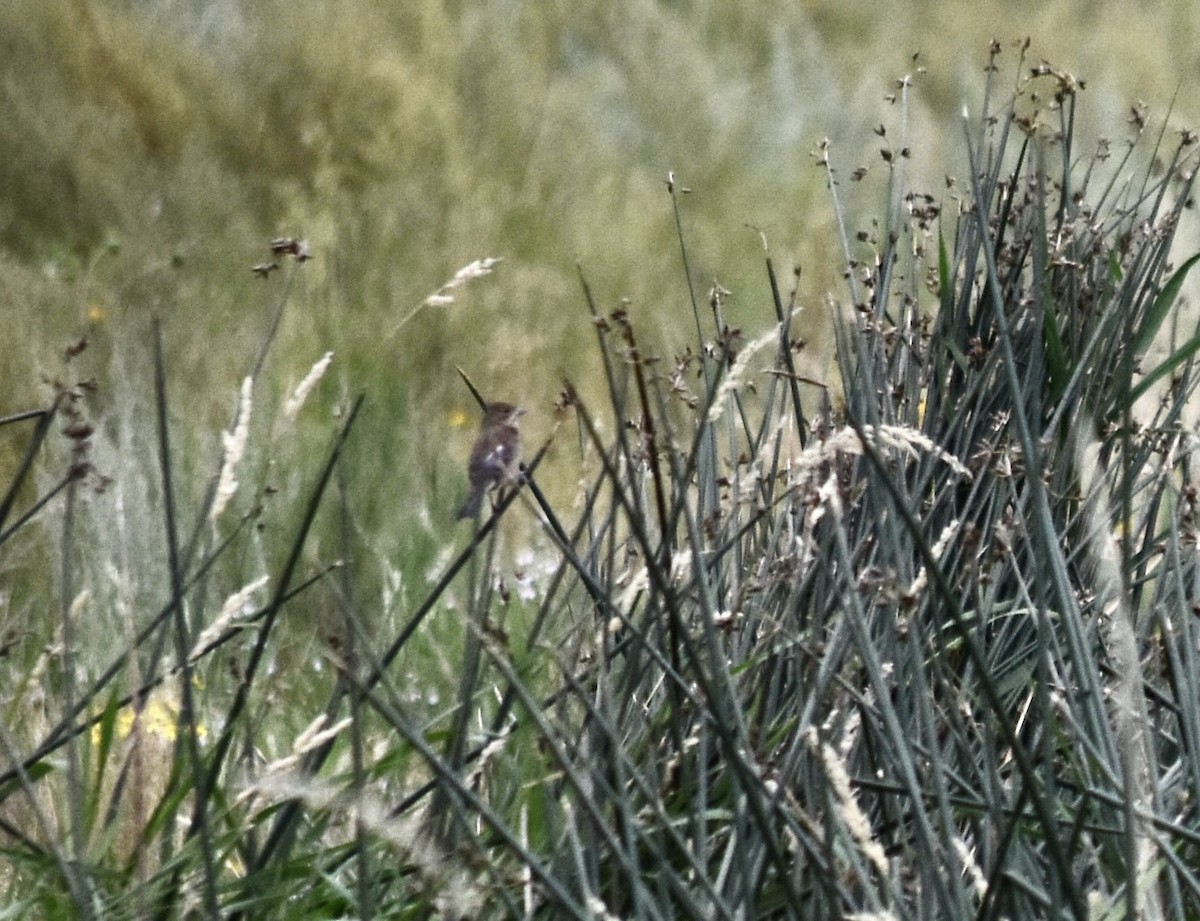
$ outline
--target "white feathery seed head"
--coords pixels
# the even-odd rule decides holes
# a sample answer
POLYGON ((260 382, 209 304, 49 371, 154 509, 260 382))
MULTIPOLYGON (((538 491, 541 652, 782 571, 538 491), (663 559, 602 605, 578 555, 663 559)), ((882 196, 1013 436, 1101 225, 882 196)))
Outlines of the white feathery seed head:
POLYGON ((252 391, 253 379, 248 375, 242 382, 238 412, 233 430, 222 433, 223 459, 210 516, 210 520, 214 526, 238 488, 236 469, 244 454, 248 439, 252 402, 252 391))
POLYGON ((284 415, 289 421, 295 418, 315 386, 323 377, 330 365, 334 356, 334 352, 328 351, 313 366, 308 373, 301 381, 285 403, 283 411, 284 415))

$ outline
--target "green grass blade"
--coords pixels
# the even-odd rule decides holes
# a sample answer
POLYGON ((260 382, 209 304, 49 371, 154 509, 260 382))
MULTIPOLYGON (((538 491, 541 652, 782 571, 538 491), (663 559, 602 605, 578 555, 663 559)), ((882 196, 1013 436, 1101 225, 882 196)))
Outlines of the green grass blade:
POLYGON ((1141 379, 1129 392, 1128 403, 1114 407, 1111 418, 1123 411, 1127 405, 1132 406, 1158 382, 1194 358, 1200 349, 1200 334, 1199 333, 1177 349, 1169 356, 1141 379))
POLYGON ((1143 318, 1130 346, 1135 361, 1140 360, 1152 342, 1178 298, 1183 285, 1190 270, 1200 259, 1200 253, 1196 253, 1187 260, 1172 276, 1157 296, 1143 318))

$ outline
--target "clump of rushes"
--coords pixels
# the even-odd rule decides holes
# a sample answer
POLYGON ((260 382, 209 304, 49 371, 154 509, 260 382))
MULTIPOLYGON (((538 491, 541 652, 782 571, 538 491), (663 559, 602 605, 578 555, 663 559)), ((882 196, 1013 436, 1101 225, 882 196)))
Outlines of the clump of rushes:
MULTIPOLYGON (((174 552, 163 604, 101 681, 71 683, 65 718, 29 744, 0 727, 8 768, 0 780, 0 832, 14 864, 0 878, 8 896, 58 915, 288 917, 846 918, 1172 916, 1200 915, 1200 841, 1194 809, 1200 793, 1200 662, 1197 658, 1192 396, 1200 337, 1183 332, 1182 293, 1195 258, 1172 250, 1191 195, 1197 158, 1192 134, 1148 133, 1146 113, 1134 110, 1130 141, 1079 154, 1073 124, 1081 83, 1048 65, 1026 66, 1021 48, 1011 91, 990 83, 979 117, 965 120, 963 178, 927 194, 906 184, 915 143, 883 141, 888 204, 871 231, 843 231, 848 289, 837 313, 837 380, 819 380, 798 331, 813 308, 782 287, 769 254, 764 265, 772 294, 760 329, 745 335, 725 321, 728 290, 695 291, 679 184, 667 183, 698 339, 667 361, 646 351, 636 304, 604 309, 585 281, 582 289, 607 387, 601 399, 566 381, 553 463, 569 463, 562 434, 573 417, 583 477, 578 505, 556 509, 537 485, 545 448, 530 451, 519 488, 501 494, 417 605, 351 580, 351 565, 301 578, 302 547, 331 480, 351 500, 358 488, 340 464, 356 403, 297 503, 300 528, 276 564, 231 580, 207 634, 187 624, 213 562, 248 538, 229 518, 256 465, 246 394, 210 493, 234 497, 223 516, 200 513, 192 541, 174 552), (134 768, 106 768, 128 701, 105 689, 138 662, 137 702, 179 672, 173 773, 139 789, 142 838, 132 850, 101 805, 134 783, 134 768), (332 604, 322 628, 325 710, 291 715, 287 745, 266 683, 281 612, 318 579, 332 604), (536 596, 513 591, 496 576, 502 520, 516 511, 537 523, 561 561, 536 596), (447 704, 414 695, 398 676, 429 674, 427 618, 436 612, 457 617, 456 690, 447 704), (188 680, 213 651, 241 636, 233 686, 188 680), (173 639, 177 656, 144 652, 173 639), (67 788, 61 810, 43 794, 67 788)), ((31 457, 42 450, 57 409, 32 415, 31 457)), ((836 152, 820 148, 837 214, 843 214, 836 152)), ((349 500, 334 560, 354 559, 349 500)), ((64 636, 81 618, 75 592, 63 604, 64 636)), ((896 87, 902 137, 911 86, 896 87)), ((8 522, 27 463, 0 508, 8 522)), ((85 471, 76 458, 51 502, 85 471)), ((24 517, 0 534, 0 548, 24 528, 24 517)), ((170 453, 159 380, 161 446, 170 453)), ((249 380, 264 372, 265 344, 249 380)))
MULTIPOLYGON (((592 405, 568 385, 584 460, 593 472, 572 525, 544 502, 539 509, 567 562, 526 638, 501 641, 471 619, 489 660, 469 698, 480 718, 473 753, 460 771, 430 752, 434 782, 461 811, 451 853, 468 852, 517 908, 553 905, 555 914, 624 917, 1079 917, 1105 910, 1184 916, 1200 909, 1194 808, 1200 771, 1194 614, 1194 506, 1187 411, 1200 339, 1181 333, 1180 295, 1192 262, 1171 250, 1190 198, 1196 159, 1192 134, 1146 136, 1140 112, 1127 143, 1080 156, 1073 128, 1081 83, 1048 65, 1026 66, 1022 52, 1012 96, 965 121, 966 177, 928 195, 905 185, 910 145, 887 146, 888 208, 872 232, 844 234, 849 298, 838 318, 838 380, 814 388, 795 329, 799 304, 782 292, 769 257, 774 361, 755 365, 741 333, 725 324, 719 285, 704 304, 690 287, 700 339, 688 354, 663 362, 643 351, 634 305, 604 312, 584 284, 608 385, 607 406, 592 405)), ((835 157, 820 151, 841 214, 835 157)), ((912 88, 902 80, 895 98, 903 114, 912 88)))

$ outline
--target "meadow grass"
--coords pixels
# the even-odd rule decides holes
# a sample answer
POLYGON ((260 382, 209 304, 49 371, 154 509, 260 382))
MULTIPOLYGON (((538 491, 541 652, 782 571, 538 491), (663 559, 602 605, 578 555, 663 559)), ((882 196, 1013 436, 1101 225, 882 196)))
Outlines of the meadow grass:
MULTIPOLYGON (((381 456, 364 420, 394 416, 396 392, 363 392, 311 338, 313 302, 354 285, 309 282, 339 272, 287 238, 256 258, 279 266, 238 289, 263 307, 219 391, 205 394, 168 311, 143 340, 76 341, 46 378, 50 399, 4 421, 13 459, 0 515, 5 578, 5 717, 0 722, 0 886, 12 910, 47 917, 1179 917, 1200 915, 1196 805, 1200 773, 1195 616, 1194 356, 1200 346, 1180 305, 1193 259, 1174 244, 1191 203, 1196 138, 1151 123, 1121 126, 1128 136, 1083 148, 1074 128, 1085 101, 1073 76, 994 47, 978 113, 962 122, 963 162, 917 164, 911 85, 895 87, 894 122, 880 127, 879 211, 860 222, 846 197, 862 184, 832 148, 816 151, 846 275, 828 307, 836 380, 813 372, 802 277, 778 270, 769 235, 757 239, 758 309, 732 322, 725 288, 697 285, 688 190, 674 176, 659 192, 666 217, 687 346, 665 352, 652 317, 580 272, 572 320, 592 342, 563 373, 554 421, 528 434, 522 482, 499 494, 476 532, 453 531, 411 479, 381 456), (127 390, 97 393, 87 362, 119 363, 127 390), (194 400, 223 405, 224 421, 207 428, 194 400)), ((491 280, 448 269, 400 317, 399 355, 414 327, 491 280)), ((411 417, 402 433, 413 457, 444 463, 411 417)))

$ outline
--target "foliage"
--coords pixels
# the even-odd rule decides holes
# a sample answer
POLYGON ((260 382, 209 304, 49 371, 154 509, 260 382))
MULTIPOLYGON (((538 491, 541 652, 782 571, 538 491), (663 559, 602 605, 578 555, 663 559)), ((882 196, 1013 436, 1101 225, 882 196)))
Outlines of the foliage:
MULTIPOLYGON (((809 376, 799 326, 808 305, 765 258, 765 331, 751 338, 730 321, 725 289, 696 290, 686 192, 673 178, 666 188, 696 338, 669 360, 656 352, 635 309, 602 307, 588 278, 581 286, 603 404, 568 375, 550 438, 529 440, 524 471, 462 546, 448 544, 416 504, 402 522, 417 548, 399 564, 377 540, 378 493, 363 396, 330 394, 327 355, 306 375, 278 354, 310 263, 307 244, 282 238, 261 270, 275 299, 217 444, 176 401, 186 384, 157 322, 148 349, 109 343, 143 387, 105 397, 77 373, 84 343, 69 348, 47 405, 3 420, 19 449, 0 509, 0 544, 7 586, 0 789, 1 886, 10 904, 49 917, 414 917, 1045 917, 1200 913, 1195 803, 1200 777, 1192 418, 1197 339, 1183 332, 1182 297, 1195 257, 1178 262, 1171 248, 1193 193, 1195 137, 1142 131, 1081 156, 1074 128, 1080 84, 1067 73, 1019 59, 1012 98, 990 81, 981 115, 965 125, 968 175, 937 196, 910 185, 915 150, 904 144, 912 87, 898 86, 899 130, 884 130, 884 208, 867 230, 837 224, 847 268, 845 309, 836 312, 836 385, 809 376), (584 474, 574 506, 541 487, 546 469, 573 461, 584 474), (536 549, 512 569, 514 540, 536 549)), ((463 270, 403 322, 415 322, 497 265, 484 259, 463 270)), ((843 170, 825 147, 817 155, 838 215, 845 214, 843 170)))

